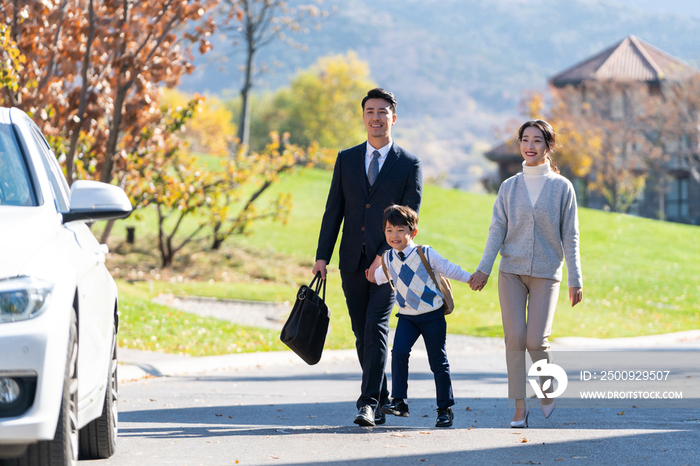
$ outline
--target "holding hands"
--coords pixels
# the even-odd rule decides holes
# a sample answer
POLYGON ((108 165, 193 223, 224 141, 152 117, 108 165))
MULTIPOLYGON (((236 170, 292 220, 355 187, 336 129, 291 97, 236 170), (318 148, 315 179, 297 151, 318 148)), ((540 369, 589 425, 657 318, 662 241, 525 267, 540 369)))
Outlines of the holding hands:
POLYGON ((488 282, 489 275, 486 274, 478 270, 476 270, 468 282, 472 290, 477 291, 481 291, 488 282))

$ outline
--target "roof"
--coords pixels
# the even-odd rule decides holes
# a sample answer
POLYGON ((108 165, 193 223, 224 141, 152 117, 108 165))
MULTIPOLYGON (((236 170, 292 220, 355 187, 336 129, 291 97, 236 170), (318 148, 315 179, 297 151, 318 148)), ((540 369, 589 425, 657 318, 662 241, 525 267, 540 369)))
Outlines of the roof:
POLYGON ((484 154, 485 157, 490 160, 496 162, 515 162, 523 160, 520 154, 519 144, 516 138, 511 140, 505 141, 495 146, 484 154))
POLYGON ((643 41, 631 34, 618 43, 558 74, 550 79, 550 83, 556 87, 561 87, 572 84, 578 84, 584 81, 629 81, 658 82, 662 80, 682 80, 698 72, 694 68, 678 59, 643 41))

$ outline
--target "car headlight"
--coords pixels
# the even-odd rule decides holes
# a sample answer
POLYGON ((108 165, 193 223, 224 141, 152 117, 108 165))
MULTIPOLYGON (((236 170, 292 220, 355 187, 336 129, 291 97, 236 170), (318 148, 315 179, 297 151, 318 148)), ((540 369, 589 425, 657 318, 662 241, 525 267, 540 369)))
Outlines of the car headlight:
POLYGON ((47 281, 31 277, 23 276, 0 280, 0 323, 20 321, 30 319, 35 317, 42 313, 46 308, 54 285, 47 281))

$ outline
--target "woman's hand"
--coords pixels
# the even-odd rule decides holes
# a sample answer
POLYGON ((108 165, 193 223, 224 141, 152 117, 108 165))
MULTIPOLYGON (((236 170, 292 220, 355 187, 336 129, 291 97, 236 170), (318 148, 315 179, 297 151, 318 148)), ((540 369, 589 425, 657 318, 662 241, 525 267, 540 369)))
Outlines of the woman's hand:
POLYGON ((481 291, 488 282, 489 275, 488 275, 478 270, 470 277, 468 283, 473 291, 481 291))
POLYGON ((569 287, 569 298, 572 304, 570 305, 573 307, 577 304, 582 301, 582 296, 583 296, 581 287, 569 287))

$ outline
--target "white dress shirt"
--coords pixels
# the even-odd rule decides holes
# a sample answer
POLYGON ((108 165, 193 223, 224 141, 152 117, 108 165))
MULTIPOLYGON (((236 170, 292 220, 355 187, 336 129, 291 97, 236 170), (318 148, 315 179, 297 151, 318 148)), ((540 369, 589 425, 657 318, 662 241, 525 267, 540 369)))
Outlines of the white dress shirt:
POLYGON ((369 171, 369 165, 373 158, 373 153, 376 149, 380 153, 380 157, 378 159, 378 173, 380 172, 393 143, 392 139, 388 144, 378 149, 374 148, 368 141, 366 144, 365 169, 367 175, 369 171))
MULTIPOLYGON (((440 276, 465 283, 469 281, 471 274, 467 271, 462 270, 460 266, 452 263, 448 260, 442 257, 432 247, 426 257, 429 263, 434 272, 438 273, 440 276)), ((388 279, 384 272, 383 267, 379 266, 375 271, 375 279, 378 286, 388 282, 388 279)), ((412 253, 417 247, 412 240, 402 251, 405 257, 412 253)), ((396 260, 400 260, 397 250, 391 248, 391 254, 395 255, 396 260)), ((430 246, 424 245, 426 249, 430 246)))

